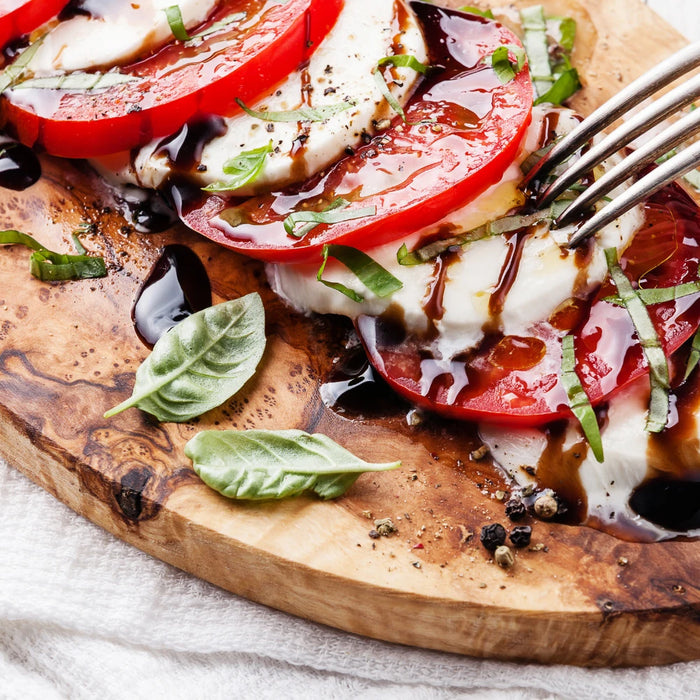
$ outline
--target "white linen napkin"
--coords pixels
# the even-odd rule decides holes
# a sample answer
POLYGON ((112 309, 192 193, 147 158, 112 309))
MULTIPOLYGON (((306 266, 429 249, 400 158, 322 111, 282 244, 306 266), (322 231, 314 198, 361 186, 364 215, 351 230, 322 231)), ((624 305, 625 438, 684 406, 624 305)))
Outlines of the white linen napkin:
POLYGON ((657 668, 622 670, 599 670, 499 663, 383 643, 348 634, 251 603, 163 563, 119 541, 64 506, 0 460, 0 698, 10 700, 69 698, 73 699, 164 698, 345 698, 470 698, 528 700, 548 698, 644 700, 654 698, 695 699, 700 682, 700 662, 657 668))

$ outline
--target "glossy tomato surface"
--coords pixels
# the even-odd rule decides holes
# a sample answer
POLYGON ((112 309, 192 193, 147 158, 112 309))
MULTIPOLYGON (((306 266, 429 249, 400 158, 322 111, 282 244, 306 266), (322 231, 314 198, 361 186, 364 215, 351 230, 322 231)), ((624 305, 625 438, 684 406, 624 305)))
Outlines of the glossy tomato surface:
POLYGON ((502 84, 487 60, 499 46, 520 43, 511 32, 496 22, 423 3, 412 3, 430 47, 430 64, 433 68, 405 109, 405 121, 398 115, 390 127, 320 174, 299 186, 250 199, 240 203, 215 195, 185 206, 183 219, 189 227, 225 246, 257 258, 272 261, 319 261, 322 244, 334 242, 361 248, 395 240, 433 222, 479 195, 499 178, 513 160, 531 116, 532 86, 526 66, 511 80, 502 84), (300 238, 289 234, 283 222, 291 212, 328 210, 339 200, 346 200, 345 213, 351 215, 354 208, 375 212, 371 215, 328 224, 320 223, 300 238))
MULTIPOLYGON (((621 387, 648 372, 648 364, 626 308, 606 300, 617 292, 608 280, 590 300, 573 300, 558 313, 536 325, 526 337, 507 336, 494 332, 485 336, 481 344, 447 360, 437 357, 434 338, 412 336, 390 318, 359 317, 357 328, 372 364, 393 388, 419 406, 451 418, 529 425, 540 424, 571 415, 565 391, 561 383, 561 338, 568 333, 575 334, 576 370, 592 403, 601 404, 621 387)), ((700 260, 700 211, 695 203, 675 184, 650 198, 646 205, 646 222, 621 259, 622 267, 634 284, 649 289, 672 286, 698 280, 700 260)), ((675 352, 695 331, 700 323, 700 292, 673 301, 649 305, 648 310, 667 356, 675 352)))
POLYGON ((120 72, 133 77, 133 81, 91 91, 52 90, 24 88, 7 91, 0 105, 0 113, 9 130, 24 144, 40 146, 53 155, 68 157, 92 157, 130 149, 157 137, 171 134, 196 115, 227 115, 239 110, 236 100, 251 101, 259 94, 275 85, 306 60, 334 24, 343 4, 342 0, 289 0, 284 3, 270 3, 263 0, 229 0, 200 28, 199 32, 231 15, 245 13, 244 19, 194 41, 186 42, 175 41, 139 62, 121 68, 120 72))
POLYGON ((4 46, 8 42, 31 32, 60 12, 69 0, 0 0, 0 45, 4 46))

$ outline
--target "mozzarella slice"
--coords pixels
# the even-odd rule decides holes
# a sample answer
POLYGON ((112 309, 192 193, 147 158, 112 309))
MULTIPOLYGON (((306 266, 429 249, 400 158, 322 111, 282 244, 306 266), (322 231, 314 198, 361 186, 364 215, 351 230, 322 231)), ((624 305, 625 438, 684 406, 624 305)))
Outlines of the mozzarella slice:
MULTIPOLYGON (((346 149, 356 146, 365 134, 373 134, 381 123, 394 115, 374 79, 373 70, 381 58, 397 53, 413 55, 423 63, 427 61, 426 45, 415 17, 403 6, 403 0, 354 0, 346 3, 334 27, 310 59, 309 63, 293 73, 271 93, 249 107, 259 112, 289 112, 304 107, 343 106, 348 108, 321 121, 290 122, 266 121, 242 113, 226 120, 226 132, 204 146, 198 170, 187 174, 203 186, 232 179, 224 171, 226 162, 242 153, 271 145, 272 151, 267 157, 263 171, 252 184, 238 189, 235 194, 247 196, 305 179, 342 156, 346 149)), ((103 160, 100 167, 117 173, 118 178, 141 186, 156 189, 170 176, 172 166, 166 155, 159 151, 160 142, 153 142, 139 151, 131 165, 126 165, 124 156, 103 160)), ((393 68, 389 87, 397 102, 405 104, 419 76, 412 68, 393 68)))
POLYGON ((112 67, 116 65, 123 65, 149 53, 172 40, 173 36, 164 9, 175 4, 179 7, 185 27, 189 29, 197 26, 206 20, 219 3, 215 0, 179 0, 178 4, 170 0, 140 0, 136 2, 102 2, 94 0, 88 0, 80 6, 91 15, 78 15, 59 24, 48 33, 31 61, 31 69, 37 75, 112 67))

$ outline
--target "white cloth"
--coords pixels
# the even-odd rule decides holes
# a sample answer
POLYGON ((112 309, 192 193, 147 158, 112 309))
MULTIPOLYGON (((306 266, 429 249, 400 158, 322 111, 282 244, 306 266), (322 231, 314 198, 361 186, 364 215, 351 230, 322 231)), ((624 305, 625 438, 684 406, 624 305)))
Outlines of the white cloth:
POLYGON ((435 699, 470 698, 528 700, 550 698, 643 700, 656 698, 695 699, 700 682, 700 662, 657 668, 622 670, 594 670, 499 663, 393 645, 358 637, 290 616, 238 598, 159 561, 118 540, 64 506, 0 460, 0 698, 7 700, 162 698, 172 700, 191 698, 398 698, 435 699))
MULTIPOLYGON (((700 662, 642 669, 617 670, 506 664, 392 645, 350 635, 280 613, 239 598, 173 568, 121 542, 75 514, 0 460, 0 700, 110 699, 273 698, 377 698, 515 700, 569 699, 574 700, 658 699, 696 700, 700 686, 700 662)), ((700 2, 696 0, 648 0, 648 4, 692 38, 700 38, 700 2)))

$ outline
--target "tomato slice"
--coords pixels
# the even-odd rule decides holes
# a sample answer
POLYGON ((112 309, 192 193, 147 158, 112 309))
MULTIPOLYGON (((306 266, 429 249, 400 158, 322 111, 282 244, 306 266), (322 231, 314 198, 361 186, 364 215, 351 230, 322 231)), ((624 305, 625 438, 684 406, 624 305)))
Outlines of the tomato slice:
POLYGON ((0 0, 0 47, 12 40, 29 33, 59 13, 67 3, 68 0, 0 0))
MULTIPOLYGON (((494 334, 486 337, 480 346, 448 361, 436 359, 431 338, 412 337, 388 318, 360 317, 356 325, 371 363, 393 388, 419 406, 451 418, 529 425, 540 424, 571 415, 565 391, 560 381, 561 339, 567 332, 574 332, 578 373, 592 404, 600 404, 621 387, 648 372, 648 366, 629 315, 623 307, 604 301, 605 297, 616 294, 612 283, 608 280, 592 299, 572 303, 566 310, 539 324, 527 338, 494 334)), ((700 209, 677 185, 671 185, 649 199, 646 205, 646 222, 620 260, 626 274, 645 288, 667 287, 697 280, 700 261, 700 209)), ((692 335, 700 324, 700 293, 647 307, 668 358, 692 335)))
POLYGON ((433 222, 472 199, 498 180, 515 155, 531 116, 532 86, 527 69, 522 69, 516 77, 503 85, 485 60, 501 45, 520 43, 509 30, 495 22, 418 2, 412 5, 435 54, 430 56, 430 64, 440 68, 427 78, 405 109, 406 122, 397 116, 390 127, 321 174, 294 188, 252 198, 241 203, 216 195, 186 203, 181 217, 188 226, 226 247, 269 261, 309 261, 318 259, 322 244, 333 242, 359 247, 392 241, 433 222), (324 211, 340 199, 346 201, 349 216, 353 209, 375 210, 376 214, 329 224, 319 223, 300 239, 288 234, 282 222, 294 211, 324 211))
POLYGON ((264 0, 228 0, 199 30, 233 14, 244 12, 247 18, 194 42, 174 42, 139 62, 122 68, 121 72, 134 77, 134 81, 91 91, 74 91, 24 88, 7 91, 0 105, 0 114, 19 140, 30 146, 39 145, 51 154, 66 157, 92 157, 130 149, 155 138, 173 133, 194 116, 210 114, 227 115, 241 109, 235 101, 237 97, 248 102, 277 83, 306 60, 334 24, 344 0, 288 0, 283 3, 271 3, 264 0))

